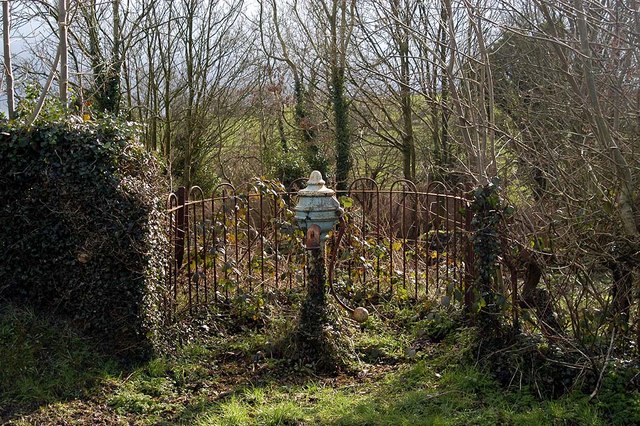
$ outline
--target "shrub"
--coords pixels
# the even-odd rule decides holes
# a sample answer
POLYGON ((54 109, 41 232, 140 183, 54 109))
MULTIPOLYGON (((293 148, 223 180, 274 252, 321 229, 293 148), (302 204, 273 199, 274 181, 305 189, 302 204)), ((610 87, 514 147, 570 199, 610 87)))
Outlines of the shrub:
POLYGON ((109 352, 129 357, 147 354, 151 348, 151 339, 161 320, 158 298, 164 268, 161 195, 165 190, 161 185, 158 163, 135 141, 136 130, 132 124, 111 120, 77 125, 63 122, 45 124, 30 128, 5 123, 0 126, 0 192, 3 202, 0 208, 0 250, 4 255, 0 268, 0 296, 56 313, 71 319, 83 330, 96 337, 109 352))
POLYGON ((284 153, 280 153, 271 160, 271 175, 281 182, 287 189, 291 183, 302 177, 306 177, 309 173, 309 167, 306 163, 301 155, 296 151, 291 151, 284 153))

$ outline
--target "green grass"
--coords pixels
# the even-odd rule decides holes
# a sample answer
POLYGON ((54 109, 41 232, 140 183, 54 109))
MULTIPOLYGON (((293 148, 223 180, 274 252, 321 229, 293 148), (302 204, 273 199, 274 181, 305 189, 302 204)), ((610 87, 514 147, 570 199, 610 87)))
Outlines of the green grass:
POLYGON ((528 388, 505 390, 475 361, 471 343, 475 335, 473 329, 455 329, 438 343, 419 341, 434 325, 428 322, 408 321, 405 313, 387 317, 386 322, 374 316, 355 336, 354 343, 361 361, 358 374, 319 377, 293 361, 269 357, 267 348, 286 327, 281 317, 275 329, 209 338, 191 343, 170 356, 157 358, 126 371, 94 352, 88 342, 63 323, 46 319, 27 310, 5 308, 0 319, 0 409, 0 424, 43 424, 236 425, 575 425, 636 424, 640 416, 640 393, 627 387, 630 377, 608 376, 597 398, 590 402, 587 395, 577 390, 556 400, 539 400, 528 388), (416 347, 416 355, 407 356, 406 347, 416 347), (257 350, 268 354, 256 359, 257 350))
POLYGON ((584 400, 569 397, 564 400, 533 405, 531 395, 505 395, 485 373, 469 368, 444 374, 441 380, 423 360, 414 365, 405 367, 387 376, 382 382, 335 388, 318 384, 289 387, 269 386, 249 389, 226 400, 209 405, 197 418, 196 425, 280 425, 311 424, 342 425, 428 425, 565 424, 588 425, 606 424, 599 416, 596 410, 584 400))
POLYGON ((82 397, 98 378, 110 374, 117 369, 116 364, 102 356, 93 349, 91 344, 66 324, 46 317, 37 315, 31 310, 18 308, 8 305, 0 309, 0 396, 0 413, 13 408, 26 408, 39 404, 48 403, 60 400, 82 397))

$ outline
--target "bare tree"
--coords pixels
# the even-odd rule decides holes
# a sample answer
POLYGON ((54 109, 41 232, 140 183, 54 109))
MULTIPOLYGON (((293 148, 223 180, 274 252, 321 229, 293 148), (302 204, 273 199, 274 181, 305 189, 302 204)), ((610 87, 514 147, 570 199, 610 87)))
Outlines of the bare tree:
POLYGON ((499 77, 493 79, 497 89, 496 104, 503 117, 495 127, 510 141, 505 160, 513 164, 509 177, 530 187, 530 197, 520 193, 519 227, 513 226, 514 241, 520 241, 519 257, 526 270, 523 301, 535 307, 544 323, 550 305, 562 308, 577 337, 585 339, 584 352, 599 351, 593 337, 608 332, 622 337, 633 323, 638 331, 638 319, 632 316, 632 307, 638 301, 633 292, 638 268, 638 223, 637 165, 638 87, 632 83, 637 65, 637 16, 620 0, 606 3, 578 0, 551 2, 540 0, 533 3, 502 3, 507 15, 500 28, 504 35, 491 47, 492 69, 499 77), (545 265, 569 268, 548 270, 545 265), (563 285, 552 285, 560 279, 563 285))
MULTIPOLYGON (((292 4, 284 4, 283 10, 278 6, 278 2, 273 0, 259 2, 260 9, 258 18, 262 49, 271 60, 286 64, 292 79, 295 123, 301 138, 306 160, 312 170, 318 170, 326 177, 328 164, 322 153, 317 126, 313 117, 311 100, 314 92, 314 80, 317 72, 305 57, 305 52, 309 52, 309 43, 304 44, 299 36, 296 40, 289 20, 282 22, 282 11, 293 13, 292 4), (289 24, 286 28, 283 24, 288 22, 289 24)), ((279 126, 284 120, 284 116, 279 116, 279 126)))
POLYGON ((137 91, 133 99, 137 99, 135 109, 147 111, 154 116, 150 123, 157 129, 148 134, 162 141, 162 151, 170 164, 174 176, 179 182, 188 186, 198 184, 209 186, 218 176, 227 174, 229 162, 224 158, 228 149, 238 152, 237 147, 228 146, 234 139, 232 132, 238 129, 243 116, 247 98, 255 82, 251 75, 253 69, 251 48, 253 41, 241 21, 243 2, 239 0, 231 3, 213 2, 204 3, 191 0, 157 2, 148 14, 149 35, 144 39, 146 46, 135 51, 144 59, 127 60, 129 85, 137 91))
POLYGON ((326 95, 331 106, 336 167, 335 175, 338 189, 345 189, 352 165, 351 150, 351 135, 346 75, 348 66, 349 50, 353 30, 355 9, 355 0, 325 0, 318 2, 302 1, 293 1, 292 9, 296 24, 309 43, 311 50, 310 54, 318 63, 313 66, 318 67, 324 72, 318 73, 318 77, 323 79, 328 89, 326 95))
POLYGON ((414 101, 417 95, 412 78, 414 67, 413 58, 417 57, 417 52, 411 47, 413 27, 417 26, 413 18, 417 11, 418 3, 408 0, 393 0, 389 1, 375 1, 360 4, 358 10, 358 24, 356 33, 357 61, 351 72, 353 84, 358 86, 357 95, 360 99, 351 108, 358 114, 362 127, 366 128, 383 144, 398 150, 402 156, 402 169, 404 178, 413 181, 416 177, 416 148, 414 127, 415 111, 414 101))
POLYGON ((321 6, 324 12, 324 18, 328 20, 329 43, 327 50, 330 74, 330 84, 335 124, 336 152, 336 190, 346 190, 350 172, 352 167, 351 148, 351 135, 349 111, 349 104, 346 93, 345 74, 347 70, 347 60, 348 54, 347 50, 350 44, 354 21, 355 0, 333 0, 329 4, 322 2, 321 6))

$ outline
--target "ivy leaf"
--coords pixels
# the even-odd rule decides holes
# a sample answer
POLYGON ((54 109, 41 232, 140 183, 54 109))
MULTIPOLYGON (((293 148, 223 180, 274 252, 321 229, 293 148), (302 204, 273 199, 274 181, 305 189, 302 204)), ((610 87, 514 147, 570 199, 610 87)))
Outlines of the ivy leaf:
POLYGON ((354 203, 352 198, 351 198, 347 196, 341 196, 339 199, 340 202, 343 208, 347 209, 352 207, 354 203))

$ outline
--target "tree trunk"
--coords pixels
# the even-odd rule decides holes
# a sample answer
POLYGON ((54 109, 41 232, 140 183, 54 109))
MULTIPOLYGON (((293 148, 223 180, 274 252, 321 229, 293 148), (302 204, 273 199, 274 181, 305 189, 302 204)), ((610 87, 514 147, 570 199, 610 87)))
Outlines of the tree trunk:
POLYGON ((347 182, 352 165, 351 154, 351 144, 348 113, 348 106, 344 92, 344 68, 335 65, 332 70, 332 92, 334 114, 336 130, 336 175, 337 191, 343 191, 347 189, 347 182))
POLYGON ((483 171, 479 156, 474 147, 474 139, 471 133, 471 129, 477 130, 476 123, 472 123, 469 112, 463 102, 461 94, 456 83, 454 72, 457 66, 456 56, 459 52, 456 39, 451 0, 443 0, 444 7, 446 8, 447 24, 447 31, 449 34, 448 46, 449 54, 449 60, 444 69, 448 83, 449 93, 460 123, 460 129, 467 155, 467 165, 468 169, 481 184, 486 183, 486 178, 483 171))
POLYGON ((542 275, 542 270, 539 264, 534 259, 530 259, 526 262, 526 266, 522 296, 522 302, 525 308, 531 308, 535 310, 542 331, 547 335, 556 335, 561 332, 561 328, 556 318, 551 301, 551 297, 546 289, 538 288, 542 275))
POLYGON ((11 18, 11 9, 9 0, 5 0, 3 3, 3 36, 4 58, 4 63, 6 82, 7 103, 8 117, 10 120, 15 118, 15 95, 13 71, 10 42, 11 18))
POLYGON ((626 330, 629 324, 630 313, 633 297, 633 269, 623 260, 618 260, 612 263, 611 268, 614 282, 611 291, 611 315, 615 324, 619 325, 626 330))
POLYGON ((402 133, 401 138, 402 142, 403 172, 404 178, 411 181, 415 181, 415 170, 416 166, 415 153, 415 147, 413 125, 413 111, 411 98, 410 81, 410 66, 409 37, 407 27, 410 25, 402 19, 409 14, 408 10, 403 14, 400 10, 400 0, 394 0, 391 4, 392 15, 395 25, 400 65, 400 72, 399 91, 402 120, 402 133))
POLYGON ((58 7, 59 40, 60 54, 60 77, 59 81, 60 97, 60 101, 64 108, 67 108, 68 98, 67 94, 68 90, 68 46, 67 25, 68 27, 67 18, 67 5, 66 0, 59 0, 58 7))
POLYGON ((306 160, 311 169, 320 171, 323 176, 327 176, 327 161, 320 154, 320 149, 317 140, 317 133, 315 128, 308 115, 306 103, 307 103, 307 95, 301 78, 296 69, 293 73, 294 78, 295 110, 296 122, 302 134, 302 138, 304 143, 305 153, 306 160))
POLYGON ((107 92, 110 97, 110 103, 108 111, 117 115, 120 109, 121 92, 120 88, 124 62, 123 55, 121 51, 122 42, 120 28, 121 23, 120 18, 120 0, 113 0, 112 6, 113 20, 113 44, 111 58, 112 65, 109 69, 109 72, 107 92))
MULTIPOLYGON (((448 130, 449 118, 450 113, 448 104, 449 94, 449 80, 446 78, 441 78, 440 102, 437 105, 441 112, 440 119, 439 139, 440 143, 440 159, 439 167, 448 170, 451 160, 451 156, 449 144, 449 134, 448 130)), ((443 1, 441 9, 439 28, 439 59, 442 66, 445 66, 447 54, 447 36, 446 23, 448 19, 447 10, 443 1)), ((434 126, 438 130, 438 123, 435 121, 434 126)))
MULTIPOLYGON (((186 41, 186 49, 185 53, 186 57, 187 100, 186 121, 186 135, 187 143, 185 151, 184 168, 184 186, 191 189, 192 180, 193 176, 192 159, 193 139, 195 130, 194 115, 194 100, 196 95, 195 90, 195 60, 194 53, 195 49, 194 30, 194 12, 189 12, 186 20, 187 28, 186 41)), ((195 10, 195 0, 190 0, 189 9, 195 10)))
POLYGON ((331 32, 331 50, 330 54, 332 94, 332 101, 334 113, 336 138, 336 186, 338 191, 343 191, 347 189, 348 178, 352 167, 351 150, 351 139, 349 121, 348 103, 345 93, 345 81, 346 41, 348 37, 346 25, 346 0, 334 0, 332 11, 329 17, 331 32), (340 12, 340 22, 338 22, 339 16, 340 12))

